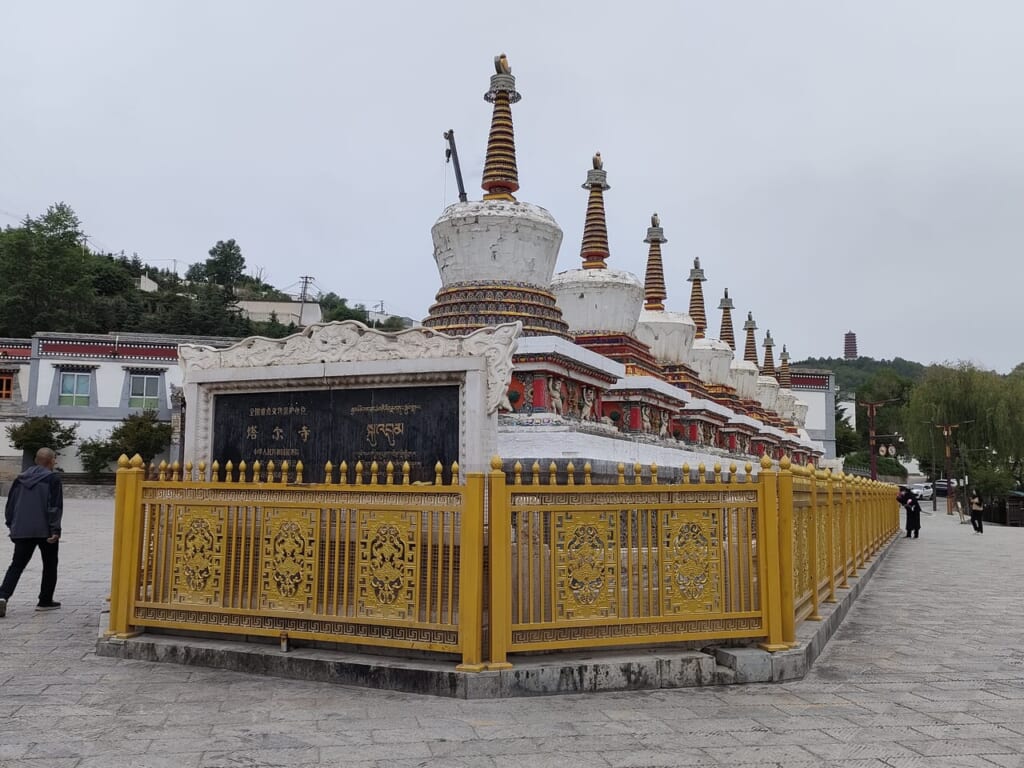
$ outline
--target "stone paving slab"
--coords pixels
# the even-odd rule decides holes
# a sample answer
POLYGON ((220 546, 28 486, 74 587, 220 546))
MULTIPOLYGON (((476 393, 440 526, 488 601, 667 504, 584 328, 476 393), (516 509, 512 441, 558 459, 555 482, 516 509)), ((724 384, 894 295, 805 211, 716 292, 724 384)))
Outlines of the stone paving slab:
POLYGON ((257 676, 219 670, 97 657, 94 651, 96 617, 107 591, 112 510, 109 502, 84 500, 69 504, 58 595, 66 607, 50 614, 31 611, 39 576, 38 562, 30 566, 0 630, 0 768, 204 768, 341 766, 345 768, 479 768, 734 766, 869 768, 1024 768, 1024 623, 1020 587, 1024 582, 1024 530, 991 526, 979 537, 943 514, 925 515, 921 539, 897 541, 805 678, 785 683, 489 700, 456 700, 257 676))

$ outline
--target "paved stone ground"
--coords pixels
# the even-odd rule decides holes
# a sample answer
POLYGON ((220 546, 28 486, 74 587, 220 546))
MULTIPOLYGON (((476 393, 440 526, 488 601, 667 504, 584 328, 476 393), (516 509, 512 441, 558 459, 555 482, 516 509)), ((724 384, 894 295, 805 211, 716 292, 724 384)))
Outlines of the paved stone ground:
MULTIPOLYGON (((72 501, 66 519, 58 597, 66 607, 55 613, 33 612, 40 568, 33 564, 0 626, 0 767, 49 768, 232 768, 240 766, 340 766, 344 768, 492 768, 710 766, 840 766, 844 768, 1024 766, 1024 530, 990 526, 982 537, 943 514, 925 515, 920 540, 899 539, 806 680, 785 684, 469 702, 257 677, 236 673, 100 658, 93 654, 97 619, 107 588, 112 510, 109 501, 72 501)), ((0 543, 4 561, 11 551, 0 543)))

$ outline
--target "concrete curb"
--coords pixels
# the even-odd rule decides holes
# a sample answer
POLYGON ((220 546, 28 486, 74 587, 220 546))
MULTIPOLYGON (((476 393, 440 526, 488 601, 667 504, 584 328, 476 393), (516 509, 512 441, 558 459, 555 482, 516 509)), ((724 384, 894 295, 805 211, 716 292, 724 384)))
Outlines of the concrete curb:
POLYGON ((480 699, 572 693, 673 688, 796 680, 807 673, 895 542, 895 536, 885 544, 858 577, 849 579, 850 588, 839 593, 837 603, 820 605, 821 621, 803 621, 797 632, 798 647, 773 654, 756 648, 710 647, 698 651, 667 648, 618 650, 613 652, 559 653, 528 657, 516 656, 512 669, 474 673, 456 671, 452 662, 407 659, 312 648, 297 648, 285 653, 268 643, 148 634, 126 639, 104 637, 108 614, 102 613, 96 651, 98 656, 209 667, 271 676, 465 699, 480 699))

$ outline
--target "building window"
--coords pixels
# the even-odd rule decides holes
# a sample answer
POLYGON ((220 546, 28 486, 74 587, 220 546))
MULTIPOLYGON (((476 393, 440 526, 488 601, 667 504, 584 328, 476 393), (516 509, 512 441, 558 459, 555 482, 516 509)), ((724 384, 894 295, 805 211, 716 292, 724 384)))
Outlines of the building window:
POLYGON ((90 374, 78 372, 60 372, 60 386, 58 404, 64 406, 88 406, 90 399, 90 374))
POLYGON ((159 383, 160 379, 159 375, 139 374, 131 374, 130 381, 129 407, 152 411, 158 411, 160 406, 159 397, 159 383))
POLYGON ((14 374, 6 372, 0 372, 0 400, 9 400, 13 398, 13 394, 14 374))

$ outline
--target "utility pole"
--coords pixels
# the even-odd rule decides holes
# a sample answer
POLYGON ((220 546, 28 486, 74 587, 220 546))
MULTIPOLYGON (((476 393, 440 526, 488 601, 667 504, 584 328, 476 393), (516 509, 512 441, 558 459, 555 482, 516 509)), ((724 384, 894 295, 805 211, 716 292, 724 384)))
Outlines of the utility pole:
POLYGON ((312 276, 300 276, 301 286, 300 290, 299 301, 303 303, 310 301, 309 292, 309 288, 314 279, 312 276))
POLYGON ((961 424, 935 424, 935 427, 941 430, 943 435, 945 446, 945 471, 947 483, 947 515, 953 515, 953 504, 955 491, 951 485, 951 443, 954 432, 961 424))
POLYGON ((450 129, 444 133, 444 138, 448 141, 449 147, 446 151, 446 162, 450 161, 453 165, 457 183, 460 202, 467 202, 468 198, 465 189, 458 156, 455 142, 454 131, 450 129))
POLYGON ((870 472, 872 480, 877 480, 877 452, 875 428, 875 418, 877 413, 877 409, 885 405, 894 401, 891 399, 888 400, 871 402, 860 402, 866 409, 868 422, 869 438, 870 472))

